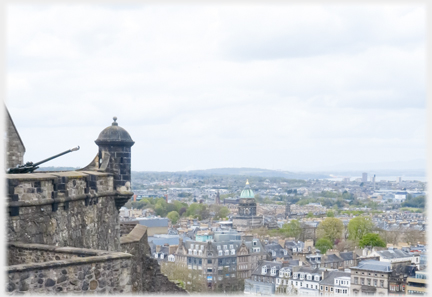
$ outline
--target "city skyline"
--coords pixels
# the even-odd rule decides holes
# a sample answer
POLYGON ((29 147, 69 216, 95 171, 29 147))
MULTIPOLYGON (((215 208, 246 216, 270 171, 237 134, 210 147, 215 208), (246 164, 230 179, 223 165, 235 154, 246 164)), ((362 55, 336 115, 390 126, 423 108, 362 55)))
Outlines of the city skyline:
POLYGON ((127 129, 134 140, 132 171, 176 171, 230 167, 247 167, 293 171, 330 170, 352 164, 401 164, 403 169, 426 169, 425 8, 420 5, 366 5, 349 7, 340 5, 276 5, 266 6, 204 5, 77 6, 53 5, 46 6, 10 5, 7 11, 7 105, 26 147, 25 161, 38 161, 78 145, 82 150, 50 162, 46 166, 86 166, 82 160, 91 160, 96 154, 95 135, 111 124, 113 116, 117 116, 119 125, 127 129), (414 168, 412 164, 421 164, 424 159, 423 168, 414 168))

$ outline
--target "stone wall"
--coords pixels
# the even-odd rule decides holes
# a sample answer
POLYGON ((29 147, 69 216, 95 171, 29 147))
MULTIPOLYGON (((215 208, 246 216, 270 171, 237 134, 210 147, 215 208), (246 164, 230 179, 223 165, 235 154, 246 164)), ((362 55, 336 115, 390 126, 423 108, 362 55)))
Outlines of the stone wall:
POLYGON ((9 245, 15 257, 10 256, 9 259, 14 258, 15 262, 23 261, 26 262, 36 260, 40 263, 30 263, 8 266, 7 271, 7 291, 9 294, 36 293, 51 294, 49 293, 66 293, 70 292, 79 293, 89 292, 106 293, 131 293, 131 263, 132 255, 124 253, 93 250, 74 248, 61 248, 43 245, 17 243, 13 243, 9 245), (53 255, 56 260, 51 262, 53 255))
POLYGON ((150 248, 148 244, 147 227, 138 224, 134 228, 128 235, 121 237, 121 247, 123 252, 133 255, 132 266, 132 292, 175 293, 187 293, 185 290, 179 287, 168 279, 161 271, 158 262, 150 256, 150 248))
POLYGON ((139 224, 138 221, 137 221, 126 222, 128 223, 121 222, 120 225, 120 236, 125 236, 129 234, 134 229, 137 224, 139 224))
POLYGON ((18 241, 23 242, 96 249, 114 251, 120 251, 120 231, 116 191, 113 191, 113 179, 111 174, 91 171, 71 171, 67 172, 60 172, 29 174, 6 174, 7 182, 9 214, 8 219, 8 242, 18 241))
POLYGON ((5 153, 6 151, 6 163, 5 161, 6 168, 16 167, 18 165, 22 165, 24 161, 23 159, 25 151, 25 148, 16 128, 10 116, 8 111, 6 110, 6 132, 7 136, 5 153))

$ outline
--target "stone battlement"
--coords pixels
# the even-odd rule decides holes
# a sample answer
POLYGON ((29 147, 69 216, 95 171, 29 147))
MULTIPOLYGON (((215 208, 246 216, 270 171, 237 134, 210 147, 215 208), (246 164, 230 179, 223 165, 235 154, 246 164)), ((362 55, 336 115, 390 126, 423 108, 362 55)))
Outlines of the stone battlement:
POLYGON ((118 213, 119 208, 132 196, 132 192, 121 192, 114 190, 113 179, 113 174, 107 172, 89 171, 66 171, 62 172, 52 172, 17 174, 6 174, 9 217, 8 222, 8 235, 9 241, 29 242, 43 244, 47 244, 107 250, 120 250, 120 231, 118 213))
POLYGON ((131 278, 130 271, 132 255, 127 253, 66 247, 59 247, 36 244, 28 244, 16 242, 8 244, 9 249, 8 256, 9 264, 13 264, 7 267, 8 281, 7 291, 13 294, 26 292, 31 293, 48 293, 69 292, 82 293, 88 291, 93 291, 101 293, 131 292, 131 278))

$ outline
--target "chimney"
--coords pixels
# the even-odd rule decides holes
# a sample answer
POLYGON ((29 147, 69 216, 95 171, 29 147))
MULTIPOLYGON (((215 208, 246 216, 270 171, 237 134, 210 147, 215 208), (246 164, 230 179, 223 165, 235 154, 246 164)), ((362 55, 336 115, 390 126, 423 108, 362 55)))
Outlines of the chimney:
POLYGON ((169 254, 173 254, 176 253, 178 246, 179 245, 170 245, 169 248, 169 254))
POLYGON ((134 195, 133 198, 134 198, 134 202, 136 202, 137 195, 134 195))
POLYGON ((285 240, 279 239, 278 242, 284 249, 285 247, 285 240))
POLYGON ((161 248, 161 246, 160 245, 156 245, 156 252, 159 253, 161 248))
POLYGON ((179 237, 179 242, 178 246, 181 247, 183 246, 183 238, 181 237, 179 237))

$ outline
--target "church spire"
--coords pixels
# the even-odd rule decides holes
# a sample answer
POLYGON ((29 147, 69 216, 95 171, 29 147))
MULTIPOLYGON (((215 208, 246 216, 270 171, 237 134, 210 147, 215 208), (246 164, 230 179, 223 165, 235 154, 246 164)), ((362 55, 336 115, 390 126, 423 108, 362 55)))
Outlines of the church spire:
POLYGON ((248 179, 247 178, 246 185, 249 185, 248 179))

